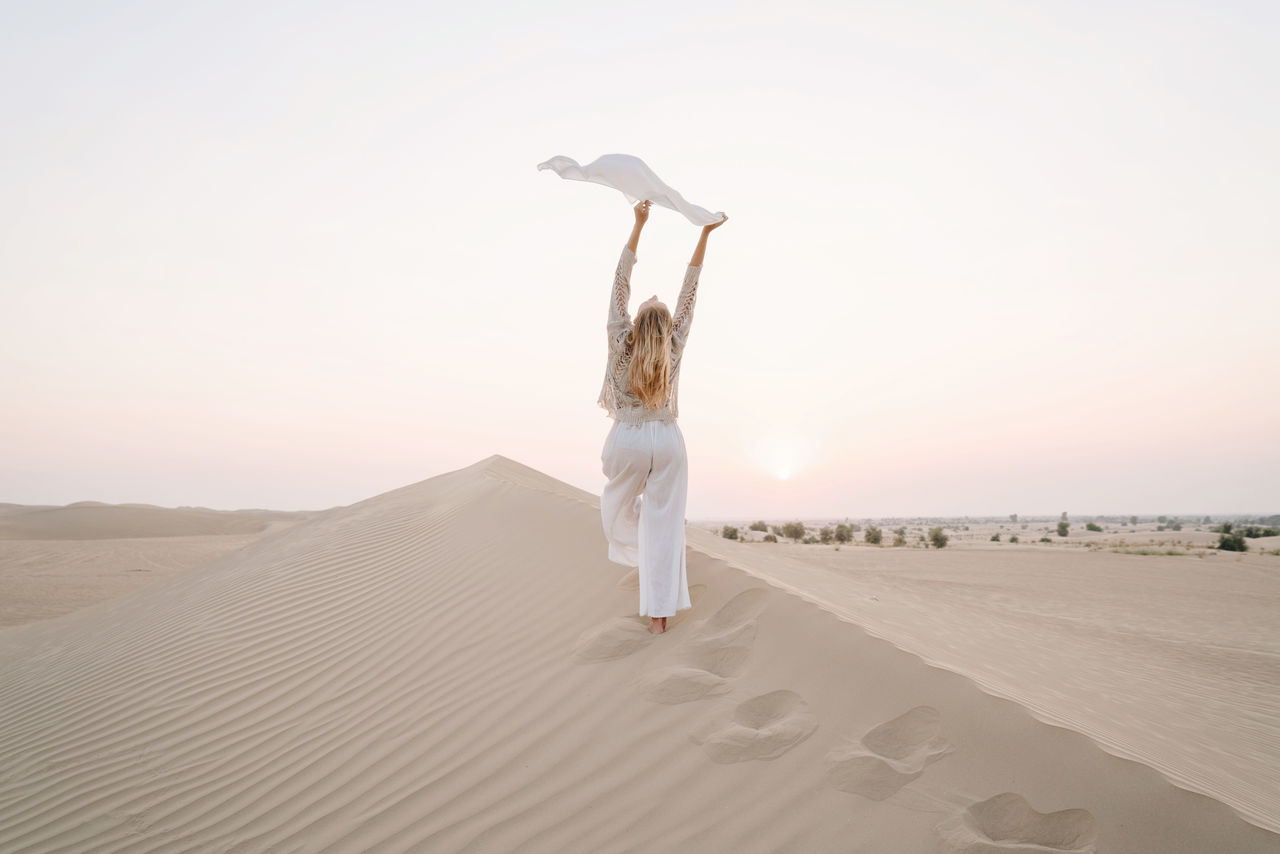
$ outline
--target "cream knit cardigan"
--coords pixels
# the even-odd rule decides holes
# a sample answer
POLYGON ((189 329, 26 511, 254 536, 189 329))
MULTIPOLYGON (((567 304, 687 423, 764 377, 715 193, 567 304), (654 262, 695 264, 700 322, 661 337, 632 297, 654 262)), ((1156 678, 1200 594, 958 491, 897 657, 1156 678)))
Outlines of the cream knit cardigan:
POLYGON ((633 345, 633 326, 628 310, 631 270, 637 260, 635 254, 624 245, 616 271, 608 313, 608 360, 603 382, 597 403, 615 420, 635 424, 655 420, 674 423, 678 415, 678 387, 680 367, 692 320, 701 266, 688 265, 672 317, 670 392, 664 404, 655 410, 649 410, 631 391, 628 377, 633 345))

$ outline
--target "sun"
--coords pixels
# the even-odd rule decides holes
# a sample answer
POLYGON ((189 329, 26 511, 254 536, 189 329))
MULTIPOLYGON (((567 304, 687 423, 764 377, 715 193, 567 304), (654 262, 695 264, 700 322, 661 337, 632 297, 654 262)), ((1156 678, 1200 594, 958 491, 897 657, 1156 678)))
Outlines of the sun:
POLYGON ((779 481, 786 481, 797 475, 809 462, 809 452, 808 443, 798 436, 779 435, 758 438, 750 453, 750 458, 754 460, 759 468, 779 481))

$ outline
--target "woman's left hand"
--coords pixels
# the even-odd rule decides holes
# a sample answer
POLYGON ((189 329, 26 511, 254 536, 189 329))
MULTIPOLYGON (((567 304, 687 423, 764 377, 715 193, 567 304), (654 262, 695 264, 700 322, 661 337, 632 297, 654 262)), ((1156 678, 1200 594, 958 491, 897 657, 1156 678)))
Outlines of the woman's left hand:
POLYGON ((635 205, 634 209, 635 217, 635 221, 638 226, 644 225, 647 220, 651 203, 649 200, 643 200, 635 205))

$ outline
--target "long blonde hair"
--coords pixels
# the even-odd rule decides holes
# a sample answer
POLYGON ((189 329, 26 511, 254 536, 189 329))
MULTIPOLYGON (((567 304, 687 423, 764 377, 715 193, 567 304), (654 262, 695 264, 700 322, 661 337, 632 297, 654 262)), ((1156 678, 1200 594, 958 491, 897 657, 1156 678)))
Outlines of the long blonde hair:
POLYGON ((633 353, 629 368, 629 380, 632 391, 650 411, 663 405, 668 395, 670 386, 672 318, 668 308, 659 301, 642 307, 636 314, 633 331, 633 353))

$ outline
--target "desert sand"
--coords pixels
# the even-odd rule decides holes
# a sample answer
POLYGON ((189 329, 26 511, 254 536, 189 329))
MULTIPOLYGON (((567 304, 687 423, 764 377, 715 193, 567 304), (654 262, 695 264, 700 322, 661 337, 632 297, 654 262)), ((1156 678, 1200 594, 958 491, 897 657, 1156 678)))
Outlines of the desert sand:
POLYGON ((636 614, 635 572, 607 561, 597 497, 502 456, 270 532, 232 553, 57 618, 0 630, 0 852, 582 851, 818 852, 1275 852, 1280 846, 1276 767, 1276 572, 1270 565, 1222 561, 1199 583, 1193 571, 1158 577, 1141 556, 1088 554, 1113 561, 1074 579, 1033 551, 1022 577, 1008 572, 1007 551, 833 550, 729 542, 690 526, 688 568, 693 604, 656 637, 636 614), (1131 702, 1091 684, 1133 688, 1131 702))
POLYGON ((56 617, 145 586, 160 577, 178 573, 240 549, 267 534, 284 529, 314 514, 258 510, 240 511, 217 511, 200 508, 162 508, 146 505, 113 505, 96 502, 83 502, 63 507, 27 506, 0 503, 0 628, 56 617))

